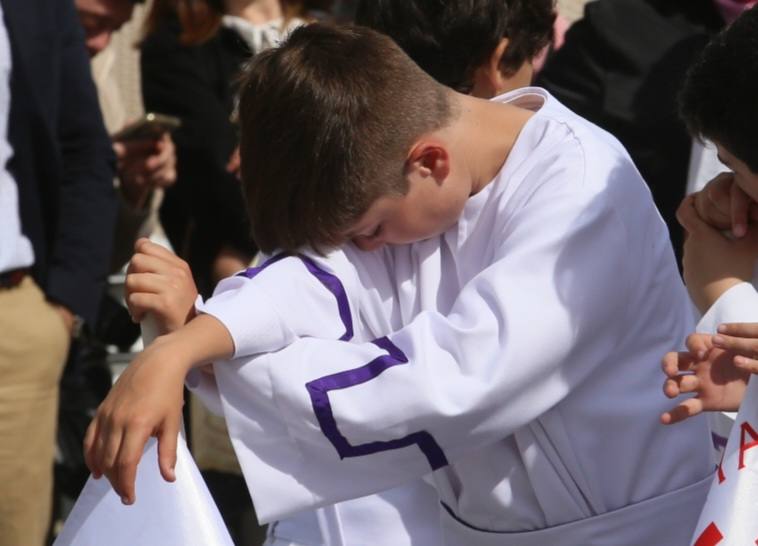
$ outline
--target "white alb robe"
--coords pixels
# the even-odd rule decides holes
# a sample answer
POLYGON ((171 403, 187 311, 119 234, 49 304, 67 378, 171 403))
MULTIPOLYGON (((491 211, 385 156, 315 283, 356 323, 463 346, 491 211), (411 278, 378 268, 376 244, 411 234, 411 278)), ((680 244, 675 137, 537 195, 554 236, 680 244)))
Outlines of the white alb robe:
MULTIPOLYGON (((223 412, 261 521, 274 521, 301 511, 416 483, 429 472, 441 500, 439 514, 446 544, 560 544, 592 545, 687 544, 712 472, 705 419, 693 419, 673 429, 660 426, 657 416, 671 405, 660 390, 660 357, 680 344, 693 327, 687 296, 677 271, 665 227, 628 155, 614 138, 568 111, 544 91, 532 88, 509 94, 508 101, 538 110, 524 128, 499 175, 468 202, 458 225, 436 239, 364 254, 349 246, 326 257, 289 256, 269 261, 266 266, 223 282, 202 310, 221 320, 235 341, 235 359, 214 365, 218 390, 207 384, 198 389, 223 412)), ((371 536, 345 537, 345 544, 377 544, 371 536)), ((405 516, 414 527, 412 510, 405 516)))

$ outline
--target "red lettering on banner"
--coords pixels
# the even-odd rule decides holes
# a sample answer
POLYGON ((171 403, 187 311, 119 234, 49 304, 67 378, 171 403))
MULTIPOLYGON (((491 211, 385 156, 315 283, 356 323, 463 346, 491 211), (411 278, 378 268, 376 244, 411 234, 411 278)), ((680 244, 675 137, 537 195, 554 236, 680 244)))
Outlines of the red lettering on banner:
POLYGON ((726 451, 725 447, 722 451, 722 453, 721 458, 717 469, 717 473, 719 484, 723 483, 724 482, 726 478, 723 469, 723 462, 726 452, 726 451))
POLYGON ((710 523, 696 541, 694 546, 714 546, 718 544, 724 538, 717 526, 713 523, 710 523))
POLYGON ((758 446, 758 433, 753 429, 749 423, 745 422, 741 424, 739 463, 738 467, 740 470, 745 467, 744 460, 744 456, 746 451, 754 447, 758 446), (746 443, 746 434, 751 437, 752 441, 746 443))

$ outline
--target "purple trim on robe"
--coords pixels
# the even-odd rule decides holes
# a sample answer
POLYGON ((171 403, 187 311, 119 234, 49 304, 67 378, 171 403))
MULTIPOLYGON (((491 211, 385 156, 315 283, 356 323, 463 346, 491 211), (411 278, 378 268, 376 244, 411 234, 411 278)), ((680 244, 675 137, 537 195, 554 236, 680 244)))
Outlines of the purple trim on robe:
POLYGON ((293 256, 298 258, 305 266, 308 271, 328 290, 332 293, 337 301, 339 314, 345 328, 345 333, 338 339, 341 341, 349 341, 354 335, 353 325, 348 300, 343 286, 340 280, 334 275, 322 269, 311 259, 302 255, 295 255, 287 253, 282 253, 270 258, 260 266, 250 268, 238 274, 240 276, 245 276, 251 280, 269 266, 287 257, 293 256))
POLYGON ((338 339, 341 341, 348 341, 352 339, 354 334, 351 314, 349 304, 344 287, 341 282, 336 276, 325 271, 318 266, 314 261, 307 257, 299 255, 300 260, 302 261, 310 273, 318 279, 324 287, 328 289, 335 297, 337 301, 339 314, 345 328, 345 334, 338 339))
POLYGON ((726 448, 728 439, 711 431, 711 435, 714 448, 718 450, 722 450, 726 448))
POLYGON ((338 373, 315 380, 306 384, 316 416, 323 432, 335 447, 341 459, 360 456, 417 445, 427 459, 432 470, 436 470, 447 465, 448 462, 442 450, 431 434, 425 431, 415 432, 397 440, 371 442, 352 446, 340 432, 333 414, 328 395, 329 391, 352 387, 372 380, 391 367, 409 363, 406 355, 385 336, 372 342, 389 353, 379 356, 362 367, 338 373))
MULTIPOLYGON (((340 432, 333 414, 328 394, 332 390, 348 388, 372 380, 391 367, 409 363, 406 355, 385 336, 372 342, 389 354, 380 356, 362 367, 317 379, 306 384, 318 422, 323 433, 336 449, 341 459, 360 456, 417 445, 427 459, 433 471, 445 466, 449 463, 442 450, 431 434, 425 431, 415 432, 397 440, 372 442, 352 446, 340 432)), ((269 259, 260 266, 248 269, 238 274, 252 279, 269 266, 291 255, 299 258, 309 272, 328 290, 336 297, 340 317, 345 327, 345 333, 338 340, 343 341, 350 341, 354 334, 352 319, 348 299, 341 281, 334 275, 324 270, 308 257, 286 253, 281 253, 269 259)))
POLYGON ((286 253, 282 253, 272 257, 265 261, 261 266, 251 267, 237 274, 237 276, 244 276, 250 279, 252 279, 260 273, 269 266, 291 255, 292 254, 286 253))

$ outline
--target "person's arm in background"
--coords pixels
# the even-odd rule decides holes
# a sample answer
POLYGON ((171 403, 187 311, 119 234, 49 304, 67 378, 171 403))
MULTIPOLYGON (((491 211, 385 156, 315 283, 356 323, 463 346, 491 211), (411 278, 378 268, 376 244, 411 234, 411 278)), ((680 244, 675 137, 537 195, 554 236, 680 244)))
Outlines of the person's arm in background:
POLYGON ((61 95, 56 129, 62 155, 63 173, 60 190, 59 214, 53 242, 49 274, 45 290, 49 298, 58 305, 69 326, 73 326, 73 316, 78 315, 90 324, 94 323, 110 258, 116 210, 116 201, 113 187, 114 159, 109 138, 104 127, 90 70, 89 59, 85 49, 83 32, 71 2, 60 2, 58 17, 62 48, 57 52, 61 95))
MULTIPOLYGON (((189 213, 196 232, 200 233, 213 251, 207 274, 215 276, 214 281, 248 265, 256 250, 249 237, 249 225, 238 178, 226 168, 237 145, 237 133, 230 120, 230 105, 224 104, 220 90, 213 88, 211 72, 223 69, 220 60, 218 66, 211 66, 210 56, 204 55, 199 46, 182 46, 171 26, 165 25, 148 37, 143 45, 141 60, 143 92, 146 110, 178 116, 183 124, 173 135, 176 144, 178 177, 176 188, 172 189, 188 196, 189 213), (237 259, 231 267, 218 268, 215 259, 223 252, 225 257, 232 256, 237 259)), ((191 263, 197 279, 205 273, 198 270, 200 264, 191 263)), ((224 85, 234 85, 230 78, 224 85)))
POLYGON ((114 251, 110 271, 115 272, 121 269, 128 261, 132 254, 134 245, 138 238, 150 236, 159 223, 158 210, 163 197, 163 189, 170 187, 176 182, 176 149, 170 133, 165 132, 156 138, 122 141, 114 141, 113 148, 117 158, 117 170, 119 186, 119 198, 118 216, 114 241, 114 251))

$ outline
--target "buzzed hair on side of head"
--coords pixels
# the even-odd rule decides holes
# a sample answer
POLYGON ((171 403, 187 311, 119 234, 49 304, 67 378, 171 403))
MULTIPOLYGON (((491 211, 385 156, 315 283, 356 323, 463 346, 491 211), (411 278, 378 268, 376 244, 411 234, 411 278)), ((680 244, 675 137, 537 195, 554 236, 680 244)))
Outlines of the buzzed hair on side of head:
POLYGON ((680 114, 692 134, 698 137, 717 141, 747 165, 754 173, 758 173, 758 7, 754 7, 740 16, 734 23, 712 39, 700 56, 690 68, 680 95, 680 114))
POLYGON ((424 70, 441 83, 466 94, 471 91, 473 71, 488 60, 504 37, 510 42, 501 62, 501 71, 511 77, 528 61, 532 60, 552 39, 555 16, 555 0, 360 0, 356 15, 356 22, 389 35, 424 70))
POLYGON ((386 36, 362 27, 313 24, 296 29, 281 46, 256 55, 246 68, 242 77, 238 115, 241 130, 240 151, 242 184, 250 215, 253 238, 263 252, 288 251, 309 247, 320 252, 344 242, 345 234, 378 197, 408 192, 404 171, 407 155, 416 138, 449 124, 451 116, 449 92, 422 71, 386 36))

